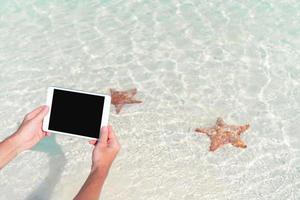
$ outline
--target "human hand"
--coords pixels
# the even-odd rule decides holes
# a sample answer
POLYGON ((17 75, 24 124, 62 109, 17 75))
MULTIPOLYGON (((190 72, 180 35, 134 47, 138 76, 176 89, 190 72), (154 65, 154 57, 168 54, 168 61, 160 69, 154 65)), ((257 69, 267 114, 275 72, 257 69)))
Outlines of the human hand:
POLYGON ((107 173, 111 165, 118 153, 120 149, 120 145, 116 136, 111 126, 107 126, 109 127, 103 127, 101 130, 101 136, 98 142, 95 140, 89 141, 90 144, 94 144, 95 146, 93 151, 92 160, 92 170, 96 170, 98 169, 103 170, 107 173))
POLYGON ((15 138, 15 144, 17 147, 17 152, 19 153, 25 150, 27 150, 33 147, 34 146, 43 138, 50 135, 51 134, 42 130, 42 123, 44 118, 48 112, 49 108, 46 106, 40 106, 29 113, 25 116, 23 122, 15 133, 11 136, 15 138))

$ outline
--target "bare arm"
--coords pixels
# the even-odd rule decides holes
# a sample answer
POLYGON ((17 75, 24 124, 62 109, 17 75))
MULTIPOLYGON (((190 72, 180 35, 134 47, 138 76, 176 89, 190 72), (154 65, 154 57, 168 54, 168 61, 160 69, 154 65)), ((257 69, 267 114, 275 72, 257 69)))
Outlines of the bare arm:
POLYGON ((86 181, 75 198, 75 200, 82 200, 86 199, 93 200, 98 200, 107 175, 108 175, 108 170, 96 169, 93 170, 92 169, 86 181))
POLYGON ((0 169, 1 169, 14 158, 20 153, 25 150, 32 148, 36 144, 43 138, 50 134, 43 131, 42 128, 42 123, 44 116, 48 113, 48 108, 45 106, 41 106, 26 115, 22 123, 16 132, 1 142, 0 143, 0 169))
POLYGON ((74 199, 77 200, 87 200, 85 199, 94 200, 98 200, 105 180, 107 176, 112 163, 120 149, 120 146, 111 126, 107 127, 101 128, 101 136, 100 140, 96 143, 96 141, 90 141, 90 144, 96 144, 93 151, 91 172, 86 181, 77 195, 74 199))
POLYGON ((11 136, 10 136, 0 143, 0 170, 8 163, 14 158, 16 157, 18 153, 17 151, 17 147, 15 143, 15 137, 11 136))

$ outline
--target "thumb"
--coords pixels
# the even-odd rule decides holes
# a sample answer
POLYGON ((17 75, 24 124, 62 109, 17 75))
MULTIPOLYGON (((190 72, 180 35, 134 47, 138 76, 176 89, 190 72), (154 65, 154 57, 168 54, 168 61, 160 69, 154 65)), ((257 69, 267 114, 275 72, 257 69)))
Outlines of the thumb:
POLYGON ((117 138, 111 126, 108 126, 108 135, 109 141, 113 144, 119 143, 118 142, 117 138))
POLYGON ((102 127, 101 130, 100 143, 103 144, 107 144, 108 136, 108 128, 106 127, 102 127))
POLYGON ((43 119, 47 114, 49 110, 48 106, 44 106, 40 112, 34 117, 35 120, 42 121, 43 119))

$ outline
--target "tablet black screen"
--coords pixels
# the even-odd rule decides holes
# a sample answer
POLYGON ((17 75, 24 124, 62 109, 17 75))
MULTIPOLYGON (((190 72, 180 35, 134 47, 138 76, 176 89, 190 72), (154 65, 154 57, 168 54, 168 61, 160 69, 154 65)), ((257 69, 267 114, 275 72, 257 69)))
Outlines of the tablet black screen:
POLYGON ((99 138, 99 135, 105 97, 68 91, 56 89, 54 89, 53 96, 51 111, 50 110, 49 130, 58 131, 67 133, 77 135, 85 136, 95 138, 99 138))

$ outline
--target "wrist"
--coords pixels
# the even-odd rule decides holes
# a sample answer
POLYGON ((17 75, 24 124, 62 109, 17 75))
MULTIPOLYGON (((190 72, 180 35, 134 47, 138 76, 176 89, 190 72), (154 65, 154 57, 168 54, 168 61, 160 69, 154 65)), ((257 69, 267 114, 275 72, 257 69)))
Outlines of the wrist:
POLYGON ((97 165, 93 164, 91 169, 91 173, 95 172, 96 173, 101 174, 99 175, 104 176, 106 177, 109 171, 110 167, 110 166, 101 165, 97 165))
POLYGON ((7 138, 7 142, 8 142, 10 146, 16 154, 18 154, 22 152, 21 148, 20 147, 19 137, 17 133, 15 133, 13 134, 7 138))

